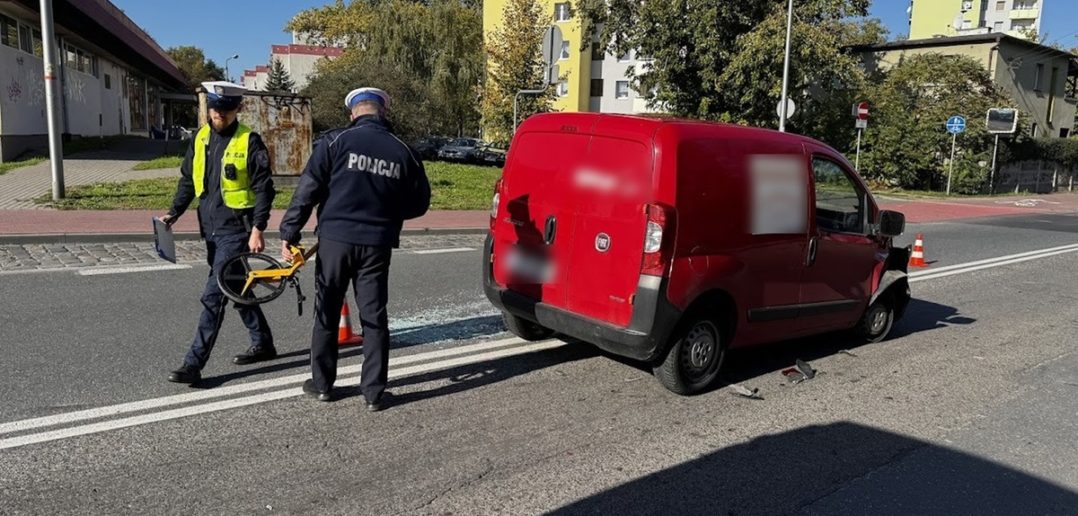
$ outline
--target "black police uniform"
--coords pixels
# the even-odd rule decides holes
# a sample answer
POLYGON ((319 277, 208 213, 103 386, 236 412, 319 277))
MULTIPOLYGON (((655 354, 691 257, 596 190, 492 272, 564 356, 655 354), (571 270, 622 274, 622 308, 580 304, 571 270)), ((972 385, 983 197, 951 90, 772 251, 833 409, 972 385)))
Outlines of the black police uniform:
MULTIPOLYGON (((191 347, 184 360, 185 365, 200 370, 204 367, 215 344, 228 301, 219 288, 216 279, 219 270, 227 260, 248 250, 251 228, 265 229, 275 193, 267 148, 257 133, 250 133, 248 148, 248 178, 256 199, 255 208, 238 210, 225 205, 221 189, 221 167, 224 151, 240 124, 236 121, 220 133, 211 129, 206 153, 203 193, 199 200, 198 213, 201 235, 206 240, 207 262, 211 268, 201 300, 203 308, 191 347)), ((275 355, 273 339, 268 323, 259 306, 235 306, 249 332, 252 344, 249 354, 270 352, 275 355)), ((193 141, 181 166, 181 176, 170 212, 174 220, 183 214, 195 196, 192 168, 194 147, 193 141)))
POLYGON ((319 244, 316 260, 316 316, 312 337, 311 361, 314 389, 328 394, 335 383, 338 355, 338 325, 349 282, 353 284, 364 337, 361 389, 368 402, 377 403, 386 387, 388 371, 388 278, 392 249, 398 247, 403 221, 423 215, 430 206, 430 186, 422 163, 411 149, 394 135, 388 122, 379 115, 359 116, 347 127, 325 133, 315 147, 280 226, 283 241, 293 244, 300 242, 300 232, 317 204, 318 208, 317 233, 319 244))

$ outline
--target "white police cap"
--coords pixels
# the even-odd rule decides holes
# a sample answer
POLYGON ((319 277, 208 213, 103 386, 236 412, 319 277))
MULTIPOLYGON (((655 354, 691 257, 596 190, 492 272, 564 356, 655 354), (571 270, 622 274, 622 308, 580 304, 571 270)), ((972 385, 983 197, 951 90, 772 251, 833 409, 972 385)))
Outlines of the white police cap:
POLYGON ((389 94, 383 90, 371 87, 361 87, 353 90, 346 95, 345 100, 345 106, 350 109, 360 102, 367 101, 371 101, 379 103, 384 107, 388 108, 391 100, 389 94))
POLYGON ((208 81, 200 83, 205 90, 210 97, 242 97, 248 91, 245 87, 226 81, 208 81))

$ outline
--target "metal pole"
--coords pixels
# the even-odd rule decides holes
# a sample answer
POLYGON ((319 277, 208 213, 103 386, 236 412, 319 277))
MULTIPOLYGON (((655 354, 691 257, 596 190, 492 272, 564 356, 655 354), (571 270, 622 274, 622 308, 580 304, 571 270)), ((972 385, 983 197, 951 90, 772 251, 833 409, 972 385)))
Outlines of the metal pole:
POLYGON ((856 152, 855 165, 855 171, 859 171, 859 161, 861 150, 861 145, 862 131, 864 130, 859 128, 857 136, 856 152))
POLYGON ((518 110, 518 101, 520 94, 519 90, 514 96, 513 107, 513 127, 512 134, 516 135, 515 134, 517 128, 518 110))
POLYGON ((788 17, 787 32, 785 46, 785 52, 783 78, 782 91, 780 105, 780 114, 779 132, 785 132, 785 124, 787 118, 789 71, 791 48, 792 27, 793 13, 793 0, 789 0, 788 9, 788 17))
POLYGON ((955 150, 957 135, 957 133, 953 133, 952 146, 951 158, 950 163, 950 170, 948 176, 946 191, 946 195, 950 195, 954 165, 955 155, 955 150))
POLYGON ((989 194, 994 194, 994 175, 996 170, 997 164, 998 147, 1000 135, 996 133, 993 155, 992 164, 990 172, 989 190, 989 194))
POLYGON ((60 118, 63 108, 62 94, 59 87, 56 66, 57 59, 56 36, 54 30, 52 0, 40 0, 44 65, 44 77, 48 118, 47 123, 49 135, 49 144, 52 179, 52 199, 57 201, 65 197, 63 165, 63 149, 61 137, 61 122, 60 118))

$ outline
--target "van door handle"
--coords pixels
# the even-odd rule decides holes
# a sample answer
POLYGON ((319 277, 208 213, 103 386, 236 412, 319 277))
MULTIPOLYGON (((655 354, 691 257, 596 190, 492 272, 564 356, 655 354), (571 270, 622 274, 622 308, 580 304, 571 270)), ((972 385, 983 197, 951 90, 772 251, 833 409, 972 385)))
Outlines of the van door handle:
POLYGON ((554 241, 556 234, 556 220, 555 216, 551 215, 546 219, 544 231, 544 241, 546 245, 551 245, 554 241))
POLYGON ((818 237, 812 237, 810 240, 807 259, 806 266, 810 267, 814 265, 816 258, 818 246, 818 237))

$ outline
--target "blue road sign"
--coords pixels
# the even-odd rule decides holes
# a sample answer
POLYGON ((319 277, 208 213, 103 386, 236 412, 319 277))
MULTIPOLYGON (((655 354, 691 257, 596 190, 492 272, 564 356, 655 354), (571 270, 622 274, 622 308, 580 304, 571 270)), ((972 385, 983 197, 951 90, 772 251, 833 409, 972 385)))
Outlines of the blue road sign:
POLYGON ((946 128, 949 133, 954 134, 958 134, 964 132, 966 128, 966 120, 963 116, 956 115, 949 118, 946 123, 946 128))

